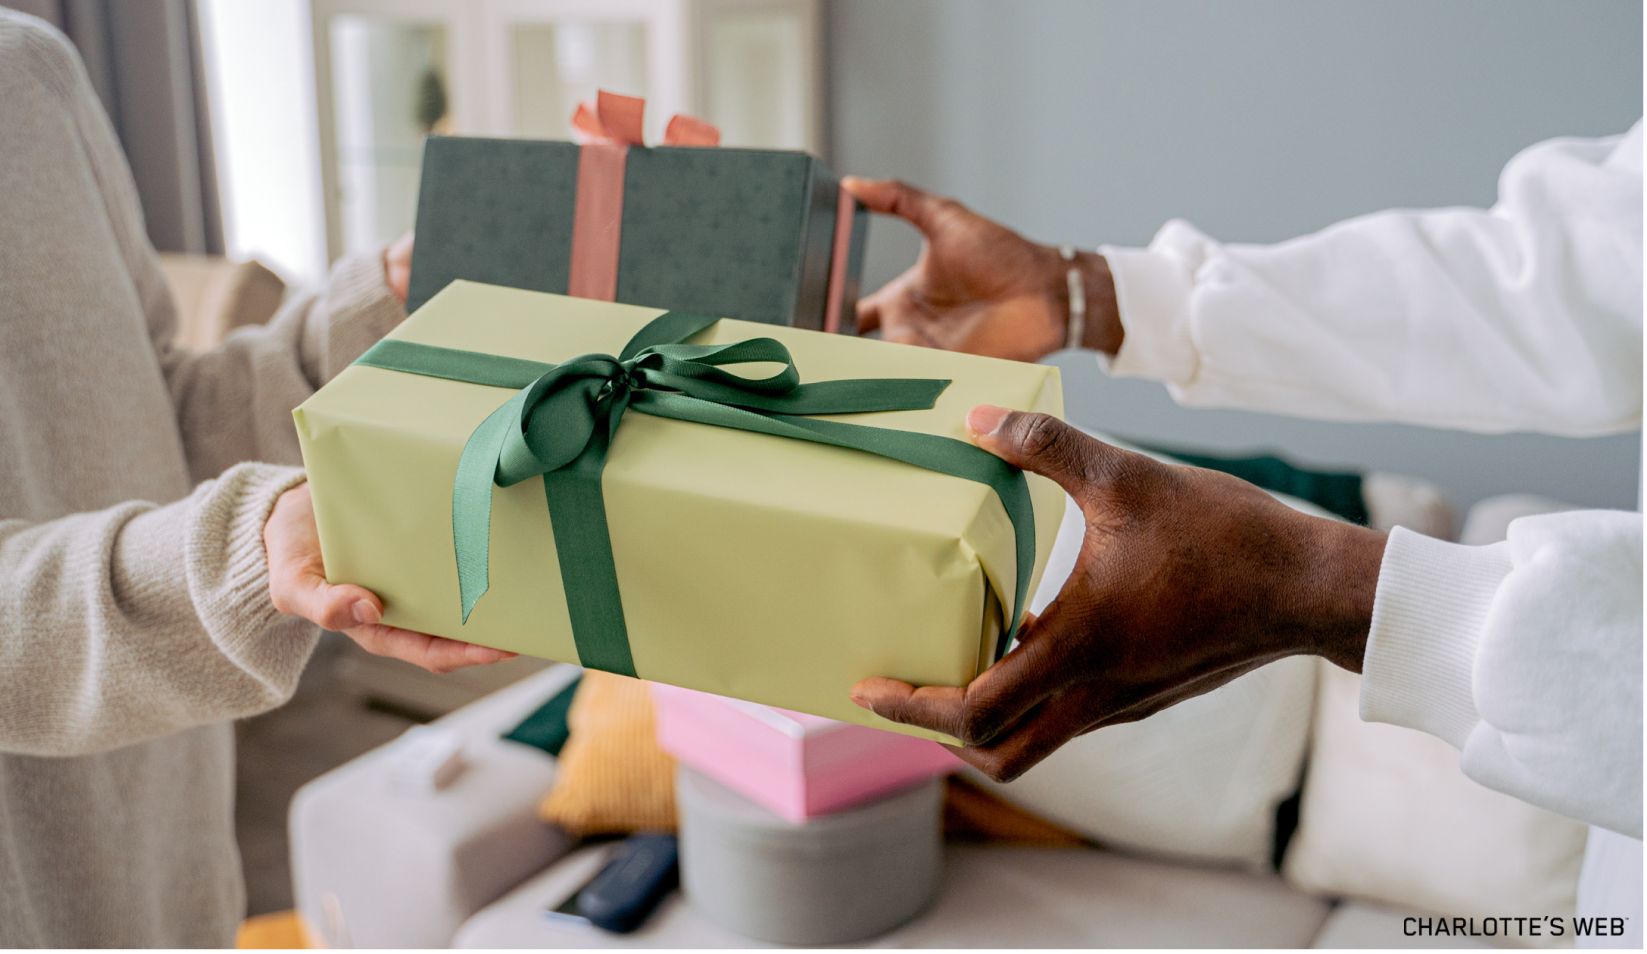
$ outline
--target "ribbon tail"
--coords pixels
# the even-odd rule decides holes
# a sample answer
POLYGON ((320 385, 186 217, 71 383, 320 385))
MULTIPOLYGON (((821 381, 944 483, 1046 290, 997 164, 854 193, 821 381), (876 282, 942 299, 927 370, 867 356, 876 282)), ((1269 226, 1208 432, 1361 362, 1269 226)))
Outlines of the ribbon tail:
POLYGON ((601 130, 613 143, 626 146, 643 146, 643 123, 645 99, 612 93, 605 90, 598 90, 595 110, 601 130))
POLYGON ((493 486, 499 455, 512 425, 518 422, 525 395, 522 391, 494 411, 470 435, 461 454, 453 486, 452 521, 454 545, 462 608, 462 620, 465 624, 477 602, 489 589, 489 536, 493 486))
MULTIPOLYGON (((596 428, 583 452, 570 465, 542 475, 565 597, 580 666, 631 677, 638 676, 631 654, 603 496, 602 479, 611 434, 617 428, 615 419, 610 429, 596 428)), ((613 418, 621 417, 622 407, 616 409, 613 418)))
POLYGON ((589 142, 605 142, 610 140, 595 113, 588 103, 580 101, 569 122, 575 139, 580 145, 589 142))
POLYGON ((719 128, 703 120, 682 114, 677 114, 670 119, 664 134, 664 144, 671 146, 690 146, 713 147, 720 145, 721 135, 719 128))

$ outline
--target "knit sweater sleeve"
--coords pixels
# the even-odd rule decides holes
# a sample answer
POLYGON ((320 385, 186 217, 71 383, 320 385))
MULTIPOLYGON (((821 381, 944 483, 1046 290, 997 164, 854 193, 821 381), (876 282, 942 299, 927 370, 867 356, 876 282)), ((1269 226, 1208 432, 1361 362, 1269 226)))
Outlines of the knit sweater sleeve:
POLYGON ((146 230, 136 187, 118 140, 72 54, 37 36, 38 65, 72 117, 122 265, 129 276, 174 407, 192 480, 210 479, 237 463, 254 460, 298 465, 302 458, 289 412, 405 318, 404 309, 386 284, 381 254, 375 251, 348 256, 338 261, 324 290, 293 296, 267 325, 239 328, 215 349, 200 354, 173 344, 177 325, 174 299, 146 230))
POLYGON ((298 465, 301 455, 290 411, 403 320, 406 313, 385 283, 381 254, 372 251, 340 259, 323 291, 293 297, 267 325, 239 328, 212 352, 196 353, 172 345, 174 323, 170 296, 156 268, 136 275, 138 288, 155 287, 157 298, 149 310, 151 335, 174 403, 192 479, 207 479, 240 462, 256 460, 298 465))
POLYGON ((164 507, 136 501, 45 522, 0 521, 0 632, 11 634, 0 645, 0 751, 48 756, 70 756, 112 749, 187 728, 265 711, 288 699, 319 635, 315 625, 277 612, 271 604, 262 529, 278 495, 304 479, 298 468, 252 464, 238 466, 196 488, 189 497, 164 507))
POLYGON ((270 708, 289 697, 318 636, 315 626, 273 610, 262 528, 279 494, 304 478, 300 469, 262 464, 228 466, 244 455, 285 457, 265 434, 292 429, 289 411, 361 336, 393 321, 400 309, 381 305, 387 293, 342 295, 353 305, 300 306, 251 341, 230 343, 212 359, 169 351, 171 302, 143 228, 140 208, 116 138, 67 39, 39 21, 0 9, 0 196, 8 213, 0 218, 0 385, 0 681, 0 752, 66 756, 101 751, 270 708))

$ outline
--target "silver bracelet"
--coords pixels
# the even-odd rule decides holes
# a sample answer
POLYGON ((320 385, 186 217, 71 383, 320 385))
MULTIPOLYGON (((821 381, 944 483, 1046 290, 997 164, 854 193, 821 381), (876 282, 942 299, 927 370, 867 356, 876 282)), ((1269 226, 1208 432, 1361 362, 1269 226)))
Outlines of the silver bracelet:
POLYGON ((1076 251, 1074 247, 1066 245, 1060 247, 1060 255, 1064 261, 1072 263, 1067 272, 1068 302, 1068 326, 1065 346, 1068 350, 1081 348, 1084 338, 1086 307, 1084 281, 1079 268, 1076 264, 1076 251))

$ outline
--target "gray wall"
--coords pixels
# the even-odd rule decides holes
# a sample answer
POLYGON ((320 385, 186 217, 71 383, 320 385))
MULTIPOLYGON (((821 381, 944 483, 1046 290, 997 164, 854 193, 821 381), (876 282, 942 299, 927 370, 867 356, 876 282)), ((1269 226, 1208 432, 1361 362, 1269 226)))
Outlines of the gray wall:
MULTIPOLYGON (((1145 244, 1168 217, 1184 217, 1223 240, 1271 242, 1312 231, 1349 216, 1394 206, 1491 205, 1498 173, 1514 152, 1545 137, 1621 133, 1642 114, 1642 6, 1632 0, 1452 0, 1446 4, 1417 0, 1108 0, 1099 3, 1046 0, 837 0, 829 5, 831 153, 841 172, 900 178, 947 193, 1043 242, 1145 244)), ((1641 434, 1584 440, 1528 435, 1485 437, 1395 425, 1326 424, 1243 412, 1178 408, 1156 383, 1105 378, 1089 355, 1066 353, 1051 359, 1063 367, 1069 416, 1076 422, 1144 440, 1235 452, 1274 448, 1309 464, 1398 471, 1436 479, 1460 508, 1495 493, 1533 491, 1587 506, 1636 507, 1641 434)), ((872 228, 865 288, 877 287, 915 260, 920 240, 903 224, 880 219, 872 228)))

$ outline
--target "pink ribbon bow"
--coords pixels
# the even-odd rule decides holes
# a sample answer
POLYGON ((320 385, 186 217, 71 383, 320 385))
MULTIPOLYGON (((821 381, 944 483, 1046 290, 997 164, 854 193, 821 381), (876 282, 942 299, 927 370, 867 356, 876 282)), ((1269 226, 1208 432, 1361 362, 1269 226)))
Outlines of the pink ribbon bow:
MULTIPOLYGON (((571 120, 574 140, 581 144, 568 287, 571 296, 607 301, 615 301, 620 252, 626 158, 629 147, 644 147, 643 126, 645 100, 599 90, 595 104, 580 103, 571 120)), ((840 330, 855 200, 843 190, 839 195, 826 300, 824 330, 832 333, 840 330)), ((716 147, 722 134, 716 126, 696 118, 676 113, 667 125, 663 145, 716 147)))
MULTIPOLYGON (((577 107, 571 120, 574 140, 581 144, 602 143, 626 146, 643 146, 643 122, 645 103, 643 98, 624 96, 600 90, 595 103, 582 102, 577 107)), ((675 114, 667 125, 664 136, 664 146, 719 146, 721 134, 717 127, 700 119, 682 114, 675 114)))
MULTIPOLYGON (((571 120, 575 140, 581 144, 568 285, 568 295, 604 301, 615 301, 621 234, 627 148, 643 146, 644 99, 619 95, 600 90, 594 107, 580 102, 571 120)), ((665 145, 694 146, 718 146, 720 131, 707 122, 678 114, 671 119, 665 134, 665 145)))

